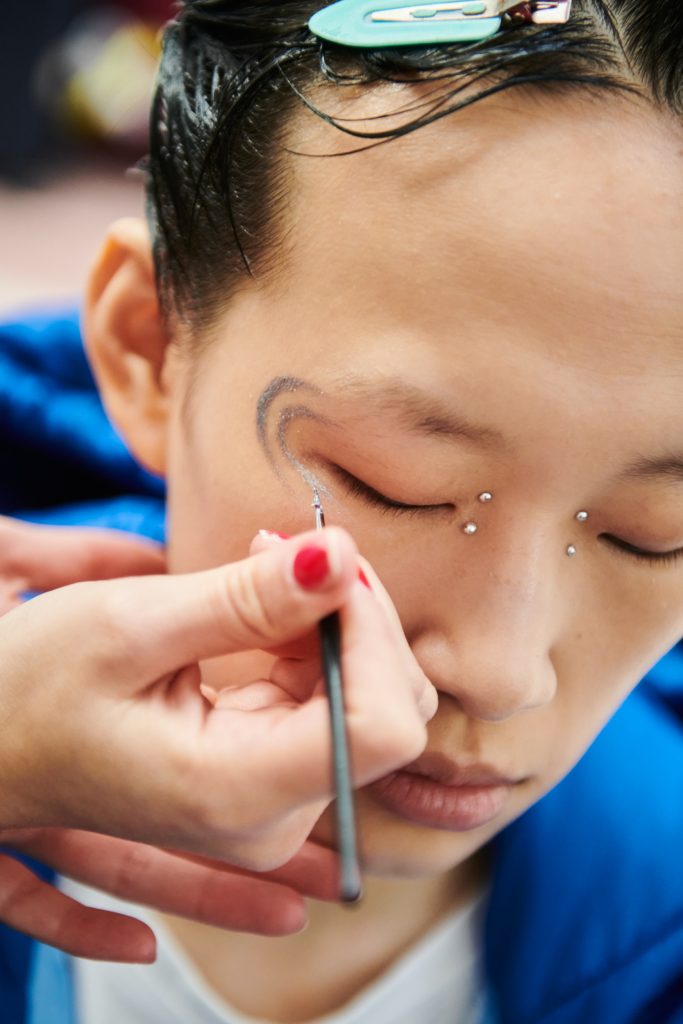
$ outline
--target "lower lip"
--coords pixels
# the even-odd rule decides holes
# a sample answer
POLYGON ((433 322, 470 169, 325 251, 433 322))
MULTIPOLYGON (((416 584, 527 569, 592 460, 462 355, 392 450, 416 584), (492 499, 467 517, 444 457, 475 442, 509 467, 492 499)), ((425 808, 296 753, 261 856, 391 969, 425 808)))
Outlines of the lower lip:
POLYGON ((448 786, 424 776, 402 771, 390 775, 371 785, 369 789, 374 799, 386 809, 413 823, 433 828, 457 831, 467 831, 483 826, 498 816, 502 810, 512 788, 512 784, 484 785, 454 785, 448 786))

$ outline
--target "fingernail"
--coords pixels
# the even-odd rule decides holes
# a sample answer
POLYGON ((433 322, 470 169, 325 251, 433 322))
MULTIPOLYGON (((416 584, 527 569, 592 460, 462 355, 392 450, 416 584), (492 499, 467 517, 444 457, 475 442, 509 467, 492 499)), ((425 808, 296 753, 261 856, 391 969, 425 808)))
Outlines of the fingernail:
POLYGON ((262 529, 259 532, 259 536, 266 540, 286 540, 290 539, 290 535, 283 533, 262 529))
POLYGON ((300 550, 296 556, 293 565, 294 576, 300 586, 306 589, 315 589, 321 586, 330 575, 330 563, 327 550, 323 547, 312 545, 300 550))
POLYGON ((298 935, 306 931, 309 927, 310 923, 308 918, 306 917, 303 921, 300 926, 296 931, 291 934, 298 935))
POLYGON ((372 590, 371 585, 367 577, 362 568, 359 568, 358 573, 358 578, 361 583, 370 590, 372 590))

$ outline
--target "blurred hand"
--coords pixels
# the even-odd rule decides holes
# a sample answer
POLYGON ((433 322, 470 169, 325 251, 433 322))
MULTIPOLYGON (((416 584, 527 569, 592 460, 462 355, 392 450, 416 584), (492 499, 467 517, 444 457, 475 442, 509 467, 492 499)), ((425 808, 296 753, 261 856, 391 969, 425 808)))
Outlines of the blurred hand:
MULTIPOLYGON (((273 936, 296 933, 306 922, 305 896, 331 901, 338 898, 337 854, 307 842, 291 862, 280 869, 255 876, 223 864, 177 854, 125 840, 68 829, 0 830, 0 845, 40 861, 65 876, 107 892, 119 898, 221 928, 273 936)), ((157 943, 152 931, 145 923, 129 916, 84 906, 42 880, 12 856, 0 854, 0 922, 75 956, 122 962, 153 962, 157 943)))
POLYGON ((101 530, 41 526, 27 523, 0 516, 0 616, 20 604, 24 593, 49 591, 75 582, 110 579, 118 577, 165 572, 164 554, 157 546, 118 532, 101 530))

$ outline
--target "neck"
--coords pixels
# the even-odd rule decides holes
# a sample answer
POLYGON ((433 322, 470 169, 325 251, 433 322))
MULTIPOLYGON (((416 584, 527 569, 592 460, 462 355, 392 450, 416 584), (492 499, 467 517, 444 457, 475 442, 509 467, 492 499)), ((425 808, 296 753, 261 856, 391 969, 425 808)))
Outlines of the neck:
POLYGON ((173 918, 166 923, 212 988, 237 1010, 247 1015, 284 1024, 301 1024, 339 1009, 392 964, 441 919, 469 901, 481 886, 484 870, 481 858, 473 858, 453 872, 436 878, 413 880, 368 879, 362 905, 351 909, 317 902, 309 902, 309 926, 299 935, 278 939, 221 932, 173 918))

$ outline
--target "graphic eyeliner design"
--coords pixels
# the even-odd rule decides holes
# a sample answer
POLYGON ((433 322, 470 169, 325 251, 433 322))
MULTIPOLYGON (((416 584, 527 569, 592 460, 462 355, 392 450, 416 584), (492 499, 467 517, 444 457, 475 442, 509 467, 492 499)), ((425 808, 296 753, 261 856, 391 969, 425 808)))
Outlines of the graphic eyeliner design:
MULTIPOLYGON (((292 394, 303 390, 317 397, 322 397, 322 392, 300 379, 293 377, 279 377, 272 380, 264 390, 258 400, 256 417, 258 437, 265 452, 278 475, 282 478, 275 451, 271 443, 268 428, 274 403, 282 394, 292 394)), ((329 495, 329 491, 291 449, 287 439, 287 434, 290 426, 296 419, 325 422, 324 417, 315 413, 305 405, 298 404, 285 407, 278 417, 275 436, 280 453, 296 471, 310 489, 329 495)))
POLYGON ((256 418, 258 436, 262 446, 271 461, 274 461, 274 454, 268 440, 268 419, 271 407, 277 398, 284 393, 293 393, 302 389, 309 391, 314 390, 304 381, 294 377, 284 377, 276 377, 270 382, 260 395, 257 403, 256 418))

